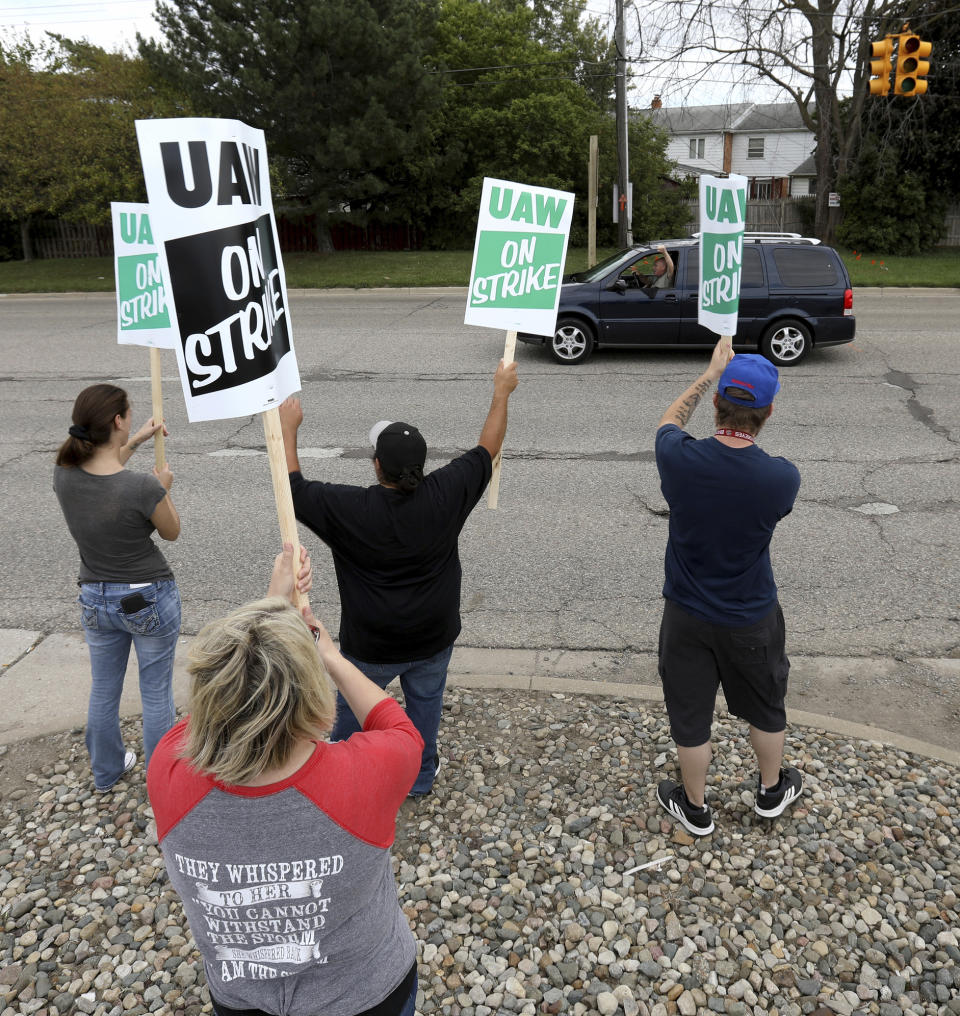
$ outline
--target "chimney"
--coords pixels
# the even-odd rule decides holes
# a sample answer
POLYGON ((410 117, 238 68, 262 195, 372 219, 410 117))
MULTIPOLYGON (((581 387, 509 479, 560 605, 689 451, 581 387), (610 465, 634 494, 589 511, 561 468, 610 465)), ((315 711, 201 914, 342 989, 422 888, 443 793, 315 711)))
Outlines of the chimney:
POLYGON ((659 94, 655 94, 651 102, 650 109, 658 109, 662 108, 661 98, 659 94))

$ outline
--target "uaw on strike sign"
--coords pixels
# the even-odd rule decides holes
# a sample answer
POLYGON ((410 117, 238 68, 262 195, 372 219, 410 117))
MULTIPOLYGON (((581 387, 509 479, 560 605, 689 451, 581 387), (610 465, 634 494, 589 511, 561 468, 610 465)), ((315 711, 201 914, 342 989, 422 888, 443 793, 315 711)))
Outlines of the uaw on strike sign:
POLYGON ((118 321, 118 342, 160 348, 176 348, 178 335, 171 324, 159 258, 150 223, 149 205, 129 203, 111 203, 113 233, 118 321))
POLYGON ((487 178, 483 184, 470 286, 464 322, 468 324, 553 336, 564 262, 574 203, 574 194, 487 178))
POLYGON ((737 330, 746 208, 747 177, 732 174, 729 178, 700 177, 699 203, 700 209, 700 275, 698 323, 721 336, 734 336, 737 330))
POLYGON ((160 259, 162 276, 168 283, 167 306, 179 333, 176 351, 188 416, 192 422, 248 415, 270 409, 301 387, 294 353, 285 281, 270 193, 264 133, 235 120, 187 118, 182 119, 137 121, 136 126, 149 203, 149 220, 160 259))

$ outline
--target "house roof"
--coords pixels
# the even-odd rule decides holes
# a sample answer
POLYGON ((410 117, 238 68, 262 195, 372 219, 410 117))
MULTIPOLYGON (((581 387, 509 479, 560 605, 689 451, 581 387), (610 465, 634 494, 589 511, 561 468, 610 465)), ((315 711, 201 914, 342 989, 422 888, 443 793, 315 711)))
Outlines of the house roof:
POLYGON ((808 130, 802 119, 798 108, 794 102, 764 104, 750 103, 737 103, 637 110, 630 111, 635 116, 644 116, 674 135, 698 133, 741 132, 800 129, 808 130))
POLYGON ((796 103, 791 101, 786 103, 756 104, 751 109, 733 129, 740 131, 776 130, 797 129, 809 130, 803 120, 796 103))
POLYGON ((669 108, 663 108, 635 111, 635 115, 645 116, 673 134, 713 132, 732 129, 732 124, 750 108, 751 103, 739 103, 669 108))
POLYGON ((788 176, 816 176, 815 156, 812 154, 806 159, 791 172, 788 176))

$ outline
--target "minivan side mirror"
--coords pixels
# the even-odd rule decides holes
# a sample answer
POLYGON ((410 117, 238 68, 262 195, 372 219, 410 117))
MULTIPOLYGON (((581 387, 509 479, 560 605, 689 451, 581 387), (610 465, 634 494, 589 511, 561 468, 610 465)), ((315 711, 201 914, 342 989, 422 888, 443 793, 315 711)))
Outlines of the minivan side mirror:
POLYGON ((627 283, 622 277, 618 277, 609 288, 623 294, 627 288, 627 283))

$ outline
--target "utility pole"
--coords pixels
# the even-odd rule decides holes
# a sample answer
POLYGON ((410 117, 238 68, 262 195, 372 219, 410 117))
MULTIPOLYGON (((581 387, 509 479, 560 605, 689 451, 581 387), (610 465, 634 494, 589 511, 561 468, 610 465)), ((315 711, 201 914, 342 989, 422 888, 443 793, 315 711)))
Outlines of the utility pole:
POLYGON ((588 268, 592 267, 597 263, 596 248, 596 220, 598 189, 598 135, 591 135, 589 142, 588 185, 588 268))
POLYGON ((616 0, 616 18, 615 43, 617 52, 616 61, 616 109, 618 172, 618 196, 621 202, 618 220, 618 242, 621 247, 630 246, 633 241, 629 199, 628 115, 627 104, 626 69, 626 48, 623 0, 616 0))

